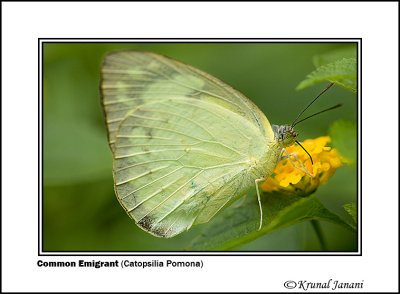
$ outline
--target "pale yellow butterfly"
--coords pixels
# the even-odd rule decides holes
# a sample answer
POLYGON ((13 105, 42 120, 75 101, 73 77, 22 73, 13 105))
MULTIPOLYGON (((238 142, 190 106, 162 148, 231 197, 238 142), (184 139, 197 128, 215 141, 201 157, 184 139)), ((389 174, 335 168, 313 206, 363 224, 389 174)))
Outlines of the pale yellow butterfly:
MULTIPOLYGON (((108 133, 109 144, 114 158, 113 170, 115 191, 119 201, 128 214, 144 230, 158 237, 173 237, 194 225, 206 223, 238 199, 256 187, 261 214, 260 229, 262 224, 262 213, 258 188, 258 182, 265 180, 273 171, 280 158, 288 158, 294 164, 284 147, 294 144, 297 137, 291 126, 271 126, 267 118, 250 100, 233 88, 216 78, 195 68, 156 53, 133 51, 116 51, 105 55, 101 69, 101 85, 102 101, 108 133)), ((300 165, 299 169, 310 174, 295 157, 300 165)))

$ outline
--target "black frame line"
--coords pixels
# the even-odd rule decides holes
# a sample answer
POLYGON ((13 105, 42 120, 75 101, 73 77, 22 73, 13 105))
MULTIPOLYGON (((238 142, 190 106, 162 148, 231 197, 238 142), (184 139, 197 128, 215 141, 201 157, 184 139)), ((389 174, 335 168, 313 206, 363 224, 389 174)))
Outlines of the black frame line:
POLYGON ((362 148, 361 144, 362 134, 361 128, 362 90, 361 74, 362 72, 362 38, 136 38, 38 38, 38 136, 38 227, 38 257, 47 256, 136 256, 144 257, 155 256, 191 256, 195 257, 210 256, 302 256, 362 256, 362 196, 362 148), (298 251, 237 251, 233 252, 225 251, 61 251, 43 251, 43 137, 43 43, 133 43, 135 42, 140 43, 159 43, 163 42, 174 43, 292 43, 357 43, 357 65, 358 69, 357 82, 357 145, 357 186, 356 190, 357 194, 357 252, 311 251, 307 251, 303 253, 298 251))

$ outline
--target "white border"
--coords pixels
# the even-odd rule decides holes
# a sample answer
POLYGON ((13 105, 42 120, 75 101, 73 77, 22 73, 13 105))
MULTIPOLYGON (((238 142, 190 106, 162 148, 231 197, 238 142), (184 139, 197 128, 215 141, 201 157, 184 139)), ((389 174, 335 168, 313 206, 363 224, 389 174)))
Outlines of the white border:
POLYGON ((321 282, 332 278, 344 281, 364 281, 364 292, 398 292, 398 144, 398 35, 398 2, 383 2, 219 2, 211 3, 165 2, 99 2, 95 3, 51 2, 2 2, 2 238, 2 288, 3 292, 16 291, 110 291, 115 292, 165 291, 287 292, 282 283, 287 280, 321 282), (363 99, 362 103, 363 153, 362 173, 363 213, 363 255, 358 257, 350 256, 325 257, 321 256, 211 257, 202 257, 205 264, 204 269, 93 270, 37 268, 37 243, 37 138, 37 39, 45 37, 136 37, 189 37, 193 38, 210 37, 257 37, 284 38, 301 37, 348 38, 361 37, 363 41, 363 99))

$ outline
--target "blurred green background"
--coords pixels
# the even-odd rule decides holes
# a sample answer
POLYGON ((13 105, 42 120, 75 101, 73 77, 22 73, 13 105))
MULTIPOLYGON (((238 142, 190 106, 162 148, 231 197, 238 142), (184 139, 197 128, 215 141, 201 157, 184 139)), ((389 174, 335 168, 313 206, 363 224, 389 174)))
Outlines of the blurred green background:
MULTIPOLYGON (((328 83, 321 83, 300 91, 295 91, 296 85, 315 69, 312 63, 313 56, 352 45, 341 43, 43 43, 43 251, 182 251, 201 230, 201 225, 172 239, 160 239, 140 230, 119 205, 113 190, 112 165, 112 155, 108 145, 99 92, 100 68, 102 57, 111 50, 130 49, 157 52, 191 65, 211 74, 231 85, 249 98, 265 113, 271 124, 290 124, 296 116, 328 83)), ((305 114, 310 114, 339 103, 344 103, 343 107, 308 120, 296 126, 300 141, 326 135, 330 124, 339 119, 357 122, 357 103, 355 95, 335 85, 315 103, 305 114)), ((249 251, 316 251, 321 249, 310 223, 306 222, 283 229, 258 239, 238 249, 249 251)), ((356 201, 356 166, 344 166, 337 171, 327 184, 320 187, 316 194, 326 207, 346 219, 350 218, 343 209, 343 204, 356 201)), ((333 224, 322 222, 322 227, 328 250, 343 251, 357 251, 357 236, 343 228, 333 224)))

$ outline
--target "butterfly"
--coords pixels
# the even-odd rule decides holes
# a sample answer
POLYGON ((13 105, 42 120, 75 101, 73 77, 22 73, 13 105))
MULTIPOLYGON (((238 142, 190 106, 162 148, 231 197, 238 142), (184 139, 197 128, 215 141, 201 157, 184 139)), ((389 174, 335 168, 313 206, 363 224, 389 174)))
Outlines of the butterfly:
POLYGON ((262 225, 262 212, 258 184, 272 174, 277 163, 287 157, 295 167, 312 176, 293 154, 288 154, 285 148, 296 143, 298 134, 292 129, 294 124, 283 126, 271 125, 260 109, 242 94, 220 80, 194 67, 155 53, 126 50, 111 52, 104 57, 101 69, 101 97, 110 148, 113 154, 113 172, 115 193, 121 205, 140 228, 158 237, 172 237, 196 225, 208 222, 241 197, 256 187, 261 214, 260 229, 262 225))

